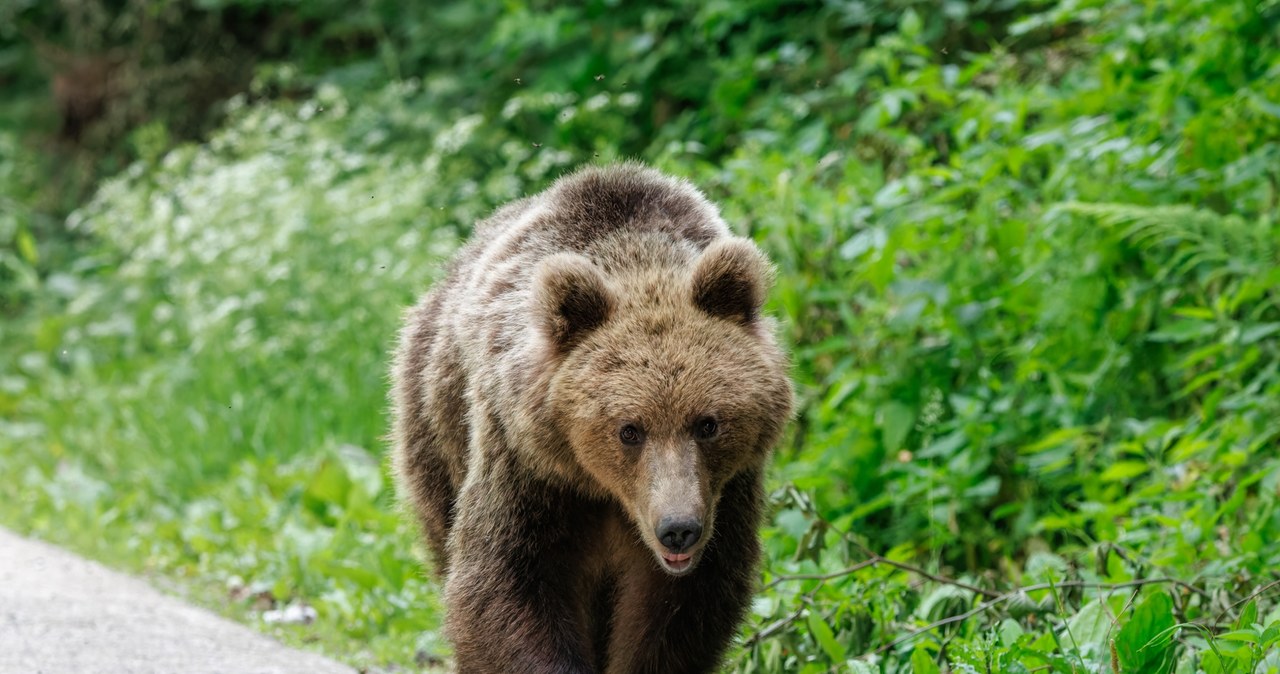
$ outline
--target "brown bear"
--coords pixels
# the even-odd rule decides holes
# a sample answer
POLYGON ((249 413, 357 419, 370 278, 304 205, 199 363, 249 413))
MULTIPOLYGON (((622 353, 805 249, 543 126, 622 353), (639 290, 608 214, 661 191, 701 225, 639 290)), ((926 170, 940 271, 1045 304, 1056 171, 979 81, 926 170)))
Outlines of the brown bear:
POLYGON ((560 179, 546 192, 506 205, 480 224, 438 285, 407 314, 394 366, 394 466, 401 494, 420 519, 445 589, 446 635, 453 641, 458 672, 576 673, 707 672, 717 667, 751 600, 758 563, 763 471, 793 406, 788 364, 761 309, 771 278, 771 267, 752 242, 732 235, 713 204, 687 183, 632 163, 586 169, 560 179))

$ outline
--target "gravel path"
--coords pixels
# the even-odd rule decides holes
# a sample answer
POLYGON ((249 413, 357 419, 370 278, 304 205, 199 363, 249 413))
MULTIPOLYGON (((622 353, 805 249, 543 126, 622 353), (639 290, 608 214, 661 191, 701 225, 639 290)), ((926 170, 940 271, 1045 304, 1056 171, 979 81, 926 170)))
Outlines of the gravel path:
POLYGON ((29 540, 0 528, 0 674, 287 674, 354 674, 354 670, 313 654, 291 649, 249 629, 165 595, 136 578, 126 576, 42 542, 29 540))

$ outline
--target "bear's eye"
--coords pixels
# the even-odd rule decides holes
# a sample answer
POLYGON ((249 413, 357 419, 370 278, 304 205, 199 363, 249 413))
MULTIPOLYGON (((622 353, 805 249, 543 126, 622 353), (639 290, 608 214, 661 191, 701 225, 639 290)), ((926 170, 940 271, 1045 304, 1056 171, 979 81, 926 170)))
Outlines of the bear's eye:
POLYGON ((644 432, 636 426, 631 424, 626 424, 619 431, 619 438, 623 444, 633 446, 641 444, 644 440, 644 432))
POLYGON ((708 417, 702 417, 697 420, 694 425, 694 435, 699 440, 709 440, 715 438, 719 432, 718 422, 714 418, 708 417))

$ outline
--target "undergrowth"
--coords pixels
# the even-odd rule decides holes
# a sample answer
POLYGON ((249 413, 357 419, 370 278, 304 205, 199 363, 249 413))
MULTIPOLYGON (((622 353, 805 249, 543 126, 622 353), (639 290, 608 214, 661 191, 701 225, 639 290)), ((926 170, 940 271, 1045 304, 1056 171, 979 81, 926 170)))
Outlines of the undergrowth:
POLYGON ((228 612, 255 622, 263 609, 295 601, 318 609, 316 625, 273 629, 367 668, 431 667, 449 654, 439 635, 438 589, 422 570, 421 547, 395 505, 383 463, 387 350, 403 307, 431 282, 477 218, 580 164, 636 156, 703 186, 737 230, 756 239, 779 267, 771 304, 793 359, 801 411, 775 460, 761 589, 728 672, 1280 672, 1280 219, 1280 3, 1237 0, 941 3, 887 0, 823 4, 670 2, 641 7, 444 4, 397 21, 380 2, 353 11, 317 2, 315 22, 383 35, 365 60, 279 63, 261 66, 249 92, 222 104, 222 126, 199 142, 144 151, 56 227, 32 202, 43 166, 19 132, 0 129, 0 512, 0 522, 137 570, 186 579, 228 612))

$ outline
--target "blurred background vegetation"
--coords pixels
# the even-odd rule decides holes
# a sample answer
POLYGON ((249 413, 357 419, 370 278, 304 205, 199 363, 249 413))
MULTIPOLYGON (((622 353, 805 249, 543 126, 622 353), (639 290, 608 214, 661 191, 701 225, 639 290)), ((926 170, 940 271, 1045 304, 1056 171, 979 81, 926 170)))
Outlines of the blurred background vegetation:
POLYGON ((1218 674, 1280 671, 1280 25, 1279 0, 665 0, 650 2, 319 0, 0 0, 0 522, 138 572, 235 616, 373 671, 419 671, 447 661, 438 603, 412 529, 397 513, 383 464, 387 352, 402 309, 429 284, 478 217, 584 163, 639 158, 698 183, 780 266, 772 304, 794 357, 801 412, 776 460, 761 594, 725 669, 735 672, 1165 672, 1218 674), (262 611, 293 604, 317 608, 314 624, 265 626, 262 611))

